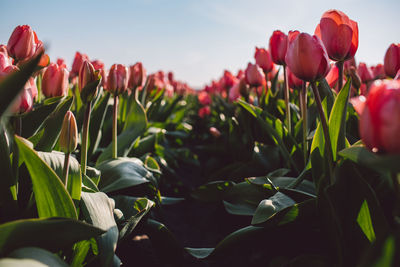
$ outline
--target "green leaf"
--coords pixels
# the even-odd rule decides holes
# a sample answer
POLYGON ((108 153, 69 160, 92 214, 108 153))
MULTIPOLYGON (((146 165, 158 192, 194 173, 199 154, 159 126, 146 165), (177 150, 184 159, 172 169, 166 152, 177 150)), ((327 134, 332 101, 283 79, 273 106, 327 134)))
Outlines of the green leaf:
POLYGON ((99 254, 96 261, 96 266, 112 266, 114 259, 116 246, 118 239, 118 229, 114 217, 114 210, 115 204, 113 200, 107 197, 107 195, 101 192, 95 193, 90 193, 82 192, 81 205, 81 211, 87 221, 93 225, 107 232, 97 238, 98 242, 99 254))
POLYGON ((369 168, 379 171, 383 171, 400 172, 400 155, 379 155, 370 151, 363 146, 359 145, 354 145, 339 152, 339 155, 356 163, 369 168))
POLYGON ((0 83, 0 120, 2 120, 5 112, 9 106, 13 103, 14 100, 19 94, 24 87, 26 83, 33 73, 43 53, 40 54, 23 65, 19 66, 19 71, 16 71, 6 76, 0 83))
POLYGON ((351 80, 349 79, 343 88, 338 95, 332 108, 329 119, 329 135, 331 140, 333 156, 333 160, 336 161, 337 151, 345 148, 346 128, 346 121, 347 109, 350 92, 351 80))
MULTIPOLYGON (((76 200, 80 200, 82 184, 80 165, 74 157, 70 156, 70 161, 68 179, 68 192, 70 192, 71 197, 76 200)), ((61 152, 57 151, 47 152, 40 152, 39 150, 38 154, 43 161, 44 161, 57 173, 58 177, 62 177, 64 166, 64 162, 65 154, 61 152)))
POLYGON ((66 97, 57 107, 47 118, 38 132, 33 136, 29 139, 35 144, 35 149, 37 150, 49 152, 53 149, 57 141, 62 127, 62 123, 65 115, 72 105, 73 99, 72 97, 66 97))
POLYGON ((194 190, 191 194, 192 197, 198 200, 209 202, 214 202, 222 200, 224 195, 224 192, 228 190, 232 187, 235 183, 231 181, 214 181, 201 186, 194 190))
MULTIPOLYGON (((117 137, 117 146, 118 156, 127 156, 132 148, 134 144, 136 139, 146 131, 147 127, 147 122, 146 113, 144 109, 141 105, 137 100, 137 97, 133 100, 129 111, 129 115, 126 120, 123 130, 117 137)), ((97 163, 98 164, 108 159, 112 159, 112 144, 110 144, 103 152, 98 158, 97 163)))
POLYGON ((104 121, 107 109, 108 103, 110 98, 110 94, 108 93, 98 100, 91 113, 91 116, 89 128, 88 149, 88 156, 87 156, 90 160, 91 155, 95 152, 99 144, 102 134, 101 136, 101 131, 104 121))
POLYGON ((35 107, 33 111, 29 112, 22 117, 22 137, 28 138, 37 133, 37 132, 42 126, 47 117, 50 115, 63 99, 63 97, 55 97, 46 99, 43 103, 35 107))
POLYGON ((63 261, 55 254, 43 249, 35 247, 25 247, 13 251, 13 252, 8 255, 8 257, 12 258, 21 259, 32 259, 42 263, 46 265, 47 266, 62 267, 66 267, 70 266, 63 261))
POLYGON ((27 140, 17 136, 15 136, 15 141, 18 146, 20 154, 20 158, 26 165, 31 177, 35 199, 39 217, 42 218, 55 216, 60 217, 73 218, 77 219, 77 213, 72 200, 58 176, 39 156, 27 143, 27 140))
POLYGON ((357 222, 360 227, 370 242, 373 243, 376 239, 374 228, 372 224, 371 216, 369 211, 368 204, 366 200, 364 200, 362 204, 359 212, 357 218, 357 222))
POLYGON ((0 259, 0 267, 48 267, 48 265, 46 265, 38 261, 30 259, 20 259, 6 258, 2 258, 4 259, 0 259))
POLYGON ((97 236, 105 232, 104 231, 86 223, 77 220, 62 218, 49 218, 47 219, 32 219, 18 220, 0 225, 0 255, 2 256, 18 248, 29 246, 35 246, 55 252, 68 247, 72 246, 75 242, 97 236))
POLYGON ((0 169, 1 176, 0 183, 0 207, 3 203, 6 208, 12 202, 14 202, 12 194, 10 190, 10 187, 16 184, 15 180, 10 159, 10 154, 7 135, 2 124, 0 124, 0 169))
POLYGON ((139 185, 144 183, 155 182, 155 180, 151 172, 144 168, 143 163, 139 159, 133 158, 120 158, 116 159, 113 159, 103 162, 99 165, 97 167, 102 173, 101 179, 99 184, 99 188, 104 192, 111 192, 139 185))

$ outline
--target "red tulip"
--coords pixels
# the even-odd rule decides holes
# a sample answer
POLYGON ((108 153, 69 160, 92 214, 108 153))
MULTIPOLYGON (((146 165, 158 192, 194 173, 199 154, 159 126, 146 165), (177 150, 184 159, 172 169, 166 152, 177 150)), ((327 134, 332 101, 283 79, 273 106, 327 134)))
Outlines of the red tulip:
POLYGON ((326 48, 328 54, 331 59, 337 61, 342 61, 347 60, 353 58, 357 50, 358 46, 358 26, 356 22, 348 18, 348 16, 342 12, 337 10, 329 10, 323 14, 319 24, 316 29, 315 33, 323 42, 326 48))
POLYGON ((375 81, 374 82, 367 97, 366 103, 361 115, 359 127, 361 137, 366 146, 373 151, 392 153, 400 153, 400 140, 398 137, 400 130, 400 81, 394 80, 375 81))
POLYGON ((400 68, 400 44, 396 44, 392 43, 387 50, 384 59, 384 67, 386 75, 392 78, 394 78, 397 72, 400 68))
POLYGON ((209 95, 206 91, 200 91, 198 94, 198 100, 201 105, 206 106, 211 104, 211 99, 209 95))
POLYGON ((305 81, 310 81, 310 82, 318 80, 326 76, 329 70, 329 61, 327 53, 320 39, 316 35, 312 36, 306 33, 301 33, 296 32, 289 34, 289 43, 285 59, 286 63, 292 72, 299 78, 305 81))
POLYGON ((7 45, 8 52, 10 56, 18 60, 23 60, 32 57, 35 53, 40 43, 35 32, 33 31, 31 27, 27 25, 17 26, 11 35, 7 45))
POLYGON ((74 114, 70 111, 66 111, 68 112, 65 114, 60 134, 59 140, 59 144, 60 150, 64 152, 65 153, 70 153, 76 150, 78 142, 78 135, 77 126, 74 114))
POLYGON ((67 68, 66 64, 64 59, 60 58, 59 59, 58 57, 56 62, 58 66, 65 68, 67 68))
POLYGON ((172 84, 175 80, 174 77, 174 73, 172 72, 168 72, 167 77, 168 77, 168 81, 172 84))
POLYGON ((376 66, 372 66, 371 69, 375 80, 376 79, 385 79, 386 75, 385 73, 384 66, 381 64, 377 64, 376 66))
POLYGON ((338 67, 334 64, 331 64, 331 67, 328 73, 325 78, 330 87, 335 89, 336 90, 337 90, 336 85, 339 79, 339 71, 338 67))
POLYGON ((374 80, 374 76, 371 69, 364 63, 362 62, 360 62, 357 69, 357 72, 360 78, 363 83, 367 83, 373 80, 374 80))
POLYGON ((278 30, 275 30, 269 40, 269 50, 271 54, 272 61, 276 64, 281 65, 285 65, 286 63, 285 58, 287 50, 288 42, 288 36, 282 32, 278 30))
POLYGON ((128 70, 124 65, 120 64, 113 64, 110 69, 107 80, 107 90, 111 92, 112 94, 117 95, 121 94, 122 93, 127 90, 128 82, 128 70))
POLYGON ((301 89, 303 84, 303 80, 302 80, 298 78, 291 72, 289 68, 287 68, 288 81, 289 87, 289 88, 296 89, 301 89))
POLYGON ((103 87, 106 85, 106 76, 105 67, 103 62, 99 60, 92 60, 91 63, 96 71, 99 71, 102 78, 102 82, 101 83, 103 87))
POLYGON ((220 89, 222 90, 226 90, 230 89, 237 81, 237 78, 230 72, 226 70, 225 70, 222 79, 221 77, 220 86, 221 86, 220 89))
POLYGON ((70 77, 73 78, 79 75, 79 72, 81 68, 82 64, 85 60, 89 61, 89 57, 85 54, 81 54, 80 52, 76 52, 75 56, 71 69, 70 73, 70 77))
POLYGON ((201 108, 200 108, 198 112, 198 116, 201 118, 203 118, 211 114, 211 111, 209 106, 205 106, 201 108))
POLYGON ((42 88, 43 94, 47 97, 65 96, 67 94, 68 86, 68 79, 69 73, 65 68, 54 63, 51 63, 45 70, 43 75, 42 84, 42 88))
POLYGON ((98 86, 100 82, 101 78, 98 71, 95 70, 93 65, 87 60, 84 60, 82 64, 79 72, 78 81, 79 91, 80 89, 80 95, 83 101, 83 102, 87 103, 91 101, 97 96, 98 90, 98 86))
POLYGON ((269 51, 265 49, 256 47, 256 49, 254 57, 257 65, 261 67, 265 73, 271 72, 273 68, 273 64, 269 51))
POLYGON ((133 88, 140 87, 144 86, 146 79, 146 71, 143 67, 142 63, 141 62, 137 62, 137 63, 131 66, 130 67, 130 75, 128 85, 129 88, 133 88))
POLYGON ((3 44, 1 44, 0 47, 0 53, 4 53, 8 56, 7 46, 3 44))
POLYGON ((236 78, 240 80, 240 79, 244 78, 245 74, 243 70, 241 69, 239 69, 236 75, 236 78))
POLYGON ((245 71, 245 79, 247 83, 251 86, 255 87, 260 86, 265 86, 266 82, 265 80, 265 76, 261 68, 256 64, 254 64, 248 63, 248 65, 245 71))

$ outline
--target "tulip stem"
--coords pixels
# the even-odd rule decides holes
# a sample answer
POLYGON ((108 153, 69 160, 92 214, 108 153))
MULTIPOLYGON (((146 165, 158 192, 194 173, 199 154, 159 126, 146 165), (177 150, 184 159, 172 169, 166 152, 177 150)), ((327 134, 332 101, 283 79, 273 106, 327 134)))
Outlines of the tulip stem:
POLYGON ((91 101, 89 101, 85 106, 85 113, 83 125, 82 134, 81 154, 81 169, 82 175, 86 175, 87 159, 87 153, 88 147, 87 142, 89 131, 89 127, 91 111, 91 101))
POLYGON ((67 188, 68 183, 68 179, 70 160, 70 152, 66 153, 65 152, 64 165, 62 177, 62 182, 64 183, 66 190, 67 188))
POLYGON ((339 91, 342 89, 343 85, 343 75, 344 61, 340 61, 336 62, 336 65, 338 69, 338 87, 339 91))
POLYGON ((304 162, 306 165, 307 161, 307 157, 308 153, 307 136, 308 133, 307 128, 307 91, 306 82, 303 82, 302 84, 302 88, 300 92, 300 106, 302 119, 303 137, 303 148, 304 162))
MULTIPOLYGON (((13 158, 12 167, 14 172, 15 180, 16 181, 20 180, 19 179, 19 150, 17 145, 15 141, 14 140, 13 149, 13 158)), ((22 119, 20 115, 16 115, 15 118, 14 127, 15 125, 14 131, 15 129, 15 135, 21 136, 22 128, 22 119)), ((16 183, 17 187, 16 186, 18 192, 18 183, 16 183)))
POLYGON ((396 172, 392 172, 391 175, 392 182, 395 195, 396 203, 395 201, 394 208, 394 214, 395 216, 399 216, 400 206, 400 187, 396 172))
POLYGON ((118 111, 118 94, 115 94, 114 97, 113 115, 113 119, 112 138, 112 158, 115 159, 117 158, 117 129, 118 111))
POLYGON ((286 118, 288 133, 291 133, 291 116, 290 112, 289 95, 288 76, 287 72, 286 65, 283 66, 284 72, 284 94, 286 110, 286 118))
POLYGON ((324 110, 323 109, 321 100, 318 89, 315 82, 311 82, 312 87, 316 102, 323 131, 325 140, 325 144, 326 152, 328 158, 329 178, 329 184, 333 184, 333 175, 332 173, 333 169, 332 165, 333 161, 333 155, 331 142, 327 123, 324 110))

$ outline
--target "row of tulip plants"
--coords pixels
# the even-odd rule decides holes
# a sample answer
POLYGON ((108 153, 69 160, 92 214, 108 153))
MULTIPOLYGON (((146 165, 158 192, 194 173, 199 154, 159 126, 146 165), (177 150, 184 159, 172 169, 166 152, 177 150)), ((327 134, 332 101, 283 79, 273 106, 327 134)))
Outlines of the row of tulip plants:
POLYGON ((107 73, 102 62, 77 52, 70 70, 61 58, 52 64, 36 34, 28 25, 16 27, 7 44, 0 46, 0 172, 0 266, 121 266, 234 266, 400 266, 400 228, 399 143, 400 89, 400 44, 391 44, 384 56, 384 63, 370 67, 363 63, 356 64, 354 57, 358 47, 358 24, 341 11, 331 10, 324 13, 313 35, 292 30, 287 34, 276 30, 270 38, 268 48, 256 48, 253 62, 235 75, 228 71, 201 90, 195 90, 162 71, 147 75, 141 62, 129 67, 114 63, 107 73), (189 205, 191 214, 199 214, 208 224, 205 229, 190 224, 186 237, 177 233, 184 222, 163 221, 173 206, 183 207, 189 205), (149 240, 152 256, 139 261, 140 255, 131 243, 141 239, 149 240), (215 234, 214 242, 202 247, 190 243, 190 238, 198 230, 201 236, 215 234), (208 211, 217 207, 218 216, 208 211))

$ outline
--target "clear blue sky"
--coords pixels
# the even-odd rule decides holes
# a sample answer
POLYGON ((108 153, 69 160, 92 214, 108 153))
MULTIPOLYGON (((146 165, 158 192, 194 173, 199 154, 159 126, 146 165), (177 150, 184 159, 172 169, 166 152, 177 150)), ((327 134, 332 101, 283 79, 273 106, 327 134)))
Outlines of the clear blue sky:
POLYGON ((400 42, 399 18, 400 1, 394 0, 375 1, 371 0, 300 1, 292 0, 273 1, 261 0, 254 1, 218 0, 148 0, 78 1, 74 0, 64 1, 0 0, 0 43, 6 44, 11 33, 17 25, 29 24, 37 33, 39 38, 49 46, 48 54, 54 62, 58 56, 64 58, 70 67, 75 51, 87 53, 91 59, 102 59, 108 69, 114 62, 129 65, 141 60, 150 73, 159 70, 174 71, 177 79, 186 81, 194 87, 199 87, 220 76, 225 68, 235 72, 240 68, 244 68, 249 61, 253 61, 254 46, 265 47, 273 30, 279 29, 285 32, 296 29, 312 34, 324 11, 334 8, 343 11, 352 19, 358 22, 360 42, 356 59, 371 64, 382 62, 387 47, 392 43, 400 42))

